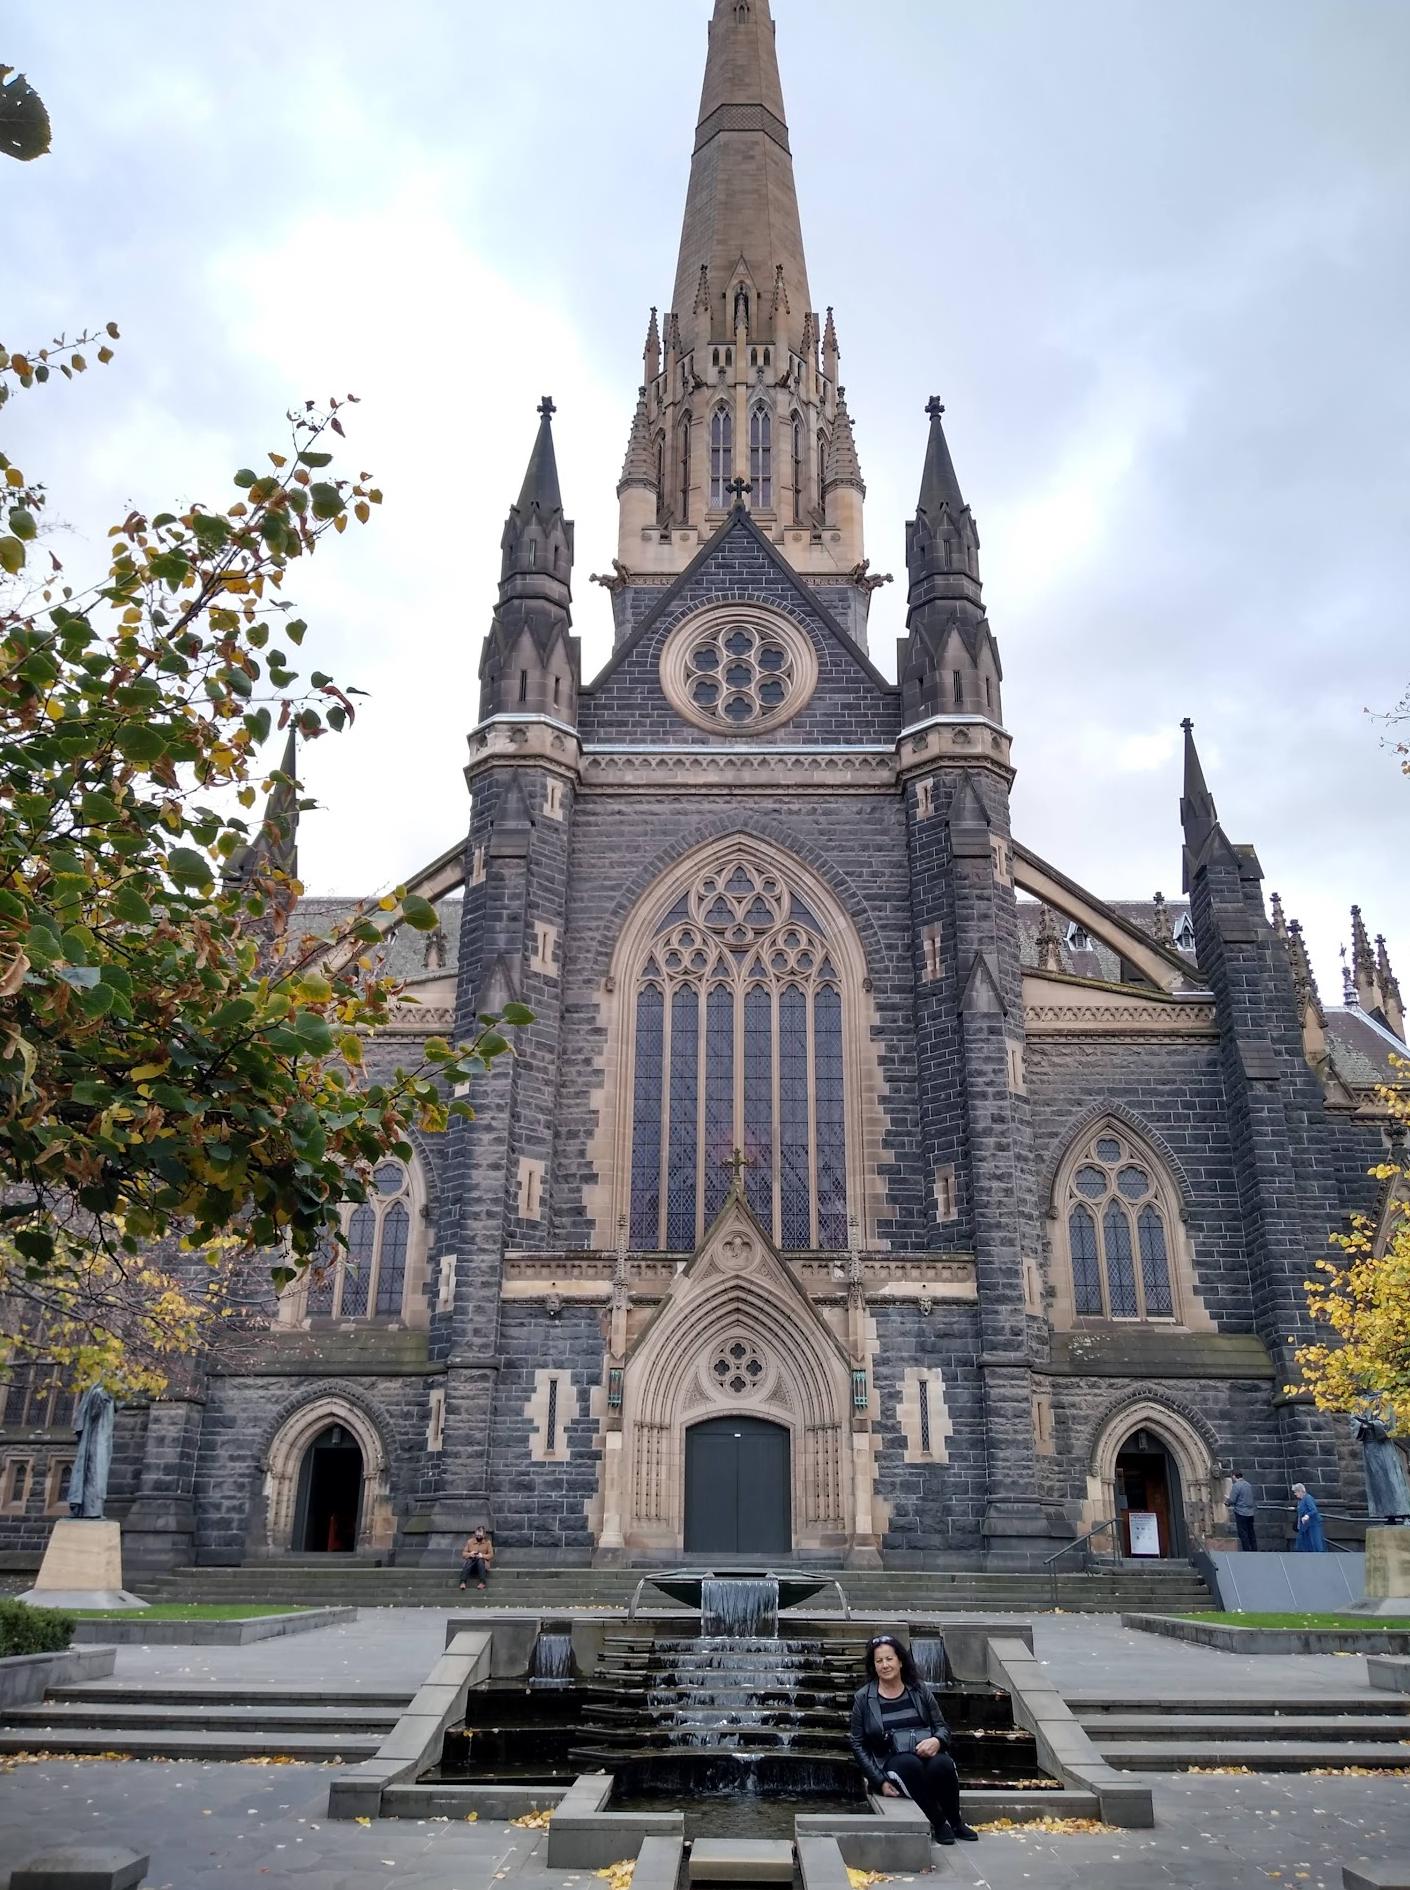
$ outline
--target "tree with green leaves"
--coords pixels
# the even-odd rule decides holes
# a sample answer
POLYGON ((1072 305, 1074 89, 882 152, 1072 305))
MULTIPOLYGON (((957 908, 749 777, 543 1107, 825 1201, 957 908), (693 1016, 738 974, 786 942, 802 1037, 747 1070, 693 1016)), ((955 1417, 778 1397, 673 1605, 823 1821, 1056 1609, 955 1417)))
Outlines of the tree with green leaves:
MULTIPOLYGON (((116 1307, 132 1301, 126 1283, 164 1240, 199 1251, 271 1252, 278 1285, 337 1233, 342 1204, 365 1199, 370 1168, 387 1154, 409 1160, 411 1127, 435 1134, 472 1108, 463 1093, 473 1074, 510 1050, 506 1029, 533 1021, 521 1005, 481 1018, 471 1042, 429 1038, 405 1067, 370 1078, 363 1050, 399 997, 377 950, 395 926, 434 930, 434 907, 403 889, 367 906, 334 934, 303 934, 288 841, 301 800, 291 744, 275 769, 261 759, 283 731, 313 742, 352 725, 356 695, 322 672, 296 669, 307 629, 285 592, 292 573, 352 523, 367 526, 382 498, 369 476, 338 469, 346 401, 292 411, 286 440, 262 470, 241 469, 225 502, 130 514, 110 529, 108 568, 86 587, 69 582, 42 528, 48 494, 28 472, 0 454, 0 1292, 28 1301, 35 1331, 93 1302, 74 1292, 75 1267, 116 1307)), ((0 353, 0 396, 112 357, 115 328, 30 354, 0 353)))
POLYGON ((0 63, 0 153, 22 161, 30 161, 47 153, 50 148, 50 120, 42 100, 23 75, 6 65, 0 63))

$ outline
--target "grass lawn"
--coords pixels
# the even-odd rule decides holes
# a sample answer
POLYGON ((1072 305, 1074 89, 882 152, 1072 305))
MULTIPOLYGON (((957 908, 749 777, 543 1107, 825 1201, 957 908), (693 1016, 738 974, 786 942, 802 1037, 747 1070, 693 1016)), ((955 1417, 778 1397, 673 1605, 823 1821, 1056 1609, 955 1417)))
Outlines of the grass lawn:
POLYGON ((143 1610, 123 1609, 98 1610, 66 1609, 61 1611, 79 1619, 198 1621, 203 1620, 232 1620, 302 1612, 306 1610, 297 1607, 241 1604, 154 1604, 143 1610))
POLYGON ((1208 1611, 1192 1613, 1183 1618, 1243 1628, 1382 1631, 1393 1630, 1410 1630, 1410 1620, 1384 1617, 1370 1618, 1353 1615, 1321 1613, 1233 1613, 1208 1611))

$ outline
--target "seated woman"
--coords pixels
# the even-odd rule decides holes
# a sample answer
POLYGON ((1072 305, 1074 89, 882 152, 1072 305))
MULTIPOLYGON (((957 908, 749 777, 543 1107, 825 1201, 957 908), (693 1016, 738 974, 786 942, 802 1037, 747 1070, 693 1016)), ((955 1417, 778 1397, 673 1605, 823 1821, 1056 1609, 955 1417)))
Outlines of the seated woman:
POLYGON ((910 1651, 893 1635, 880 1635, 868 1642, 866 1657, 867 1682, 854 1695, 848 1743, 868 1782, 888 1796, 909 1796, 930 1820, 936 1841, 947 1846, 956 1839, 976 1840, 978 1834, 962 1819, 958 1770, 948 1751, 951 1736, 932 1691, 918 1676, 910 1651))

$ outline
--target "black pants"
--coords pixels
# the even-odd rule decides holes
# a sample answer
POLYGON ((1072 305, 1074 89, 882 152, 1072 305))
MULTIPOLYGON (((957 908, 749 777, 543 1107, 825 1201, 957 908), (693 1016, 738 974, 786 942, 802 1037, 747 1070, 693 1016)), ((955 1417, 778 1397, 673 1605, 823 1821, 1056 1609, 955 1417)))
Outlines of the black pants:
POLYGON ((1242 1551, 1256 1552, 1258 1548, 1255 1517, 1235 1513, 1234 1517, 1240 1549, 1242 1551))
POLYGON ((912 1753, 896 1755, 885 1762, 888 1770, 894 1772, 904 1785, 908 1795, 923 1811, 935 1830, 961 1821, 959 1775, 953 1759, 943 1751, 929 1758, 912 1753))
POLYGON ((479 1582, 486 1582, 488 1574, 488 1567, 482 1556, 472 1555, 464 1561, 461 1572, 461 1586, 472 1578, 479 1582))

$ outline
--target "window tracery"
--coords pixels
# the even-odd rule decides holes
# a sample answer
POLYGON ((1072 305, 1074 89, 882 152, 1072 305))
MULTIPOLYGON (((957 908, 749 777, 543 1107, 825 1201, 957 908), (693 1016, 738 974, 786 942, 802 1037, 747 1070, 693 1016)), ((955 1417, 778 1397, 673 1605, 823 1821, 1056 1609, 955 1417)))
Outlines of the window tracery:
POLYGON ((727 1199, 735 1150, 744 1156, 743 1188, 751 1207, 782 1248, 841 1250, 848 1240, 847 1136, 843 988, 837 958, 817 918, 780 872, 741 852, 700 874, 658 923, 633 980, 634 1059, 630 1087, 630 1226, 633 1245, 643 1250, 691 1251, 727 1199))
POLYGON ((1069 1169, 1059 1217, 1066 1236, 1072 1287, 1072 1307, 1075 1317, 1135 1321, 1177 1319, 1174 1249, 1169 1191, 1150 1156, 1121 1130, 1109 1124, 1083 1143, 1069 1169))
POLYGON ((761 404, 752 409, 750 425, 750 475, 755 509, 771 510, 773 502, 773 466, 772 417, 767 408, 761 404))
POLYGON ((416 1227, 414 1178, 409 1168, 398 1160, 388 1160, 376 1167, 369 1201, 344 1208, 342 1227, 348 1245, 342 1249, 330 1240, 293 1291, 303 1291, 303 1315, 320 1318, 399 1321, 405 1317, 413 1234, 416 1227))
POLYGON ((728 407, 720 405, 712 416, 710 436, 710 504, 717 510, 725 509, 729 503, 730 487, 734 477, 733 458, 733 420, 728 407))

